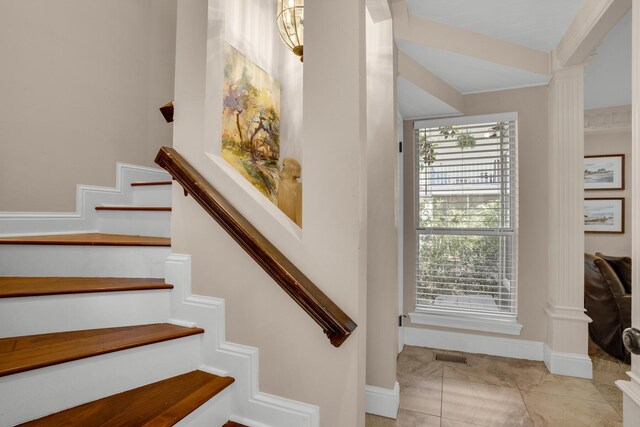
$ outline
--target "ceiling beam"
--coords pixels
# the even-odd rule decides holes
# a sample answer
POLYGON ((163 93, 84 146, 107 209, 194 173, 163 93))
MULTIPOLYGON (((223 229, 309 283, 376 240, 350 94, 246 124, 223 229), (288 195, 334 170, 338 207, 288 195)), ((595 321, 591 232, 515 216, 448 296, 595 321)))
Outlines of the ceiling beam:
POLYGON ((390 5, 388 0, 366 0, 366 6, 373 21, 375 23, 386 21, 392 18, 390 5))
POLYGON ((394 22, 394 25, 398 23, 402 25, 408 25, 408 15, 409 17, 408 6, 405 0, 390 0, 390 5, 394 22))
POLYGON ((551 61, 548 53, 523 46, 496 38, 417 16, 408 13, 406 1, 402 0, 392 0, 392 10, 394 22, 394 34, 396 38, 410 41, 434 48, 445 50, 538 74, 551 75, 551 61))
POLYGON ((632 0, 586 0, 567 30, 565 34, 553 52, 554 62, 554 68, 560 68, 584 64, 594 52, 601 41, 609 32, 630 9, 632 0))
POLYGON ((420 64, 401 50, 398 50, 398 75, 434 96, 464 114, 464 98, 463 94, 420 64))

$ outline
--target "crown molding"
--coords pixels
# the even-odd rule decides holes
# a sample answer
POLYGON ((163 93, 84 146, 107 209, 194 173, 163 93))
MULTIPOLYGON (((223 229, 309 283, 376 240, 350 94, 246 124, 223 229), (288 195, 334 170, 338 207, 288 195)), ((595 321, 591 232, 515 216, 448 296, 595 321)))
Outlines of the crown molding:
POLYGON ((631 105, 590 110, 585 110, 584 124, 585 128, 585 134, 613 133, 620 132, 630 132, 632 121, 632 110, 631 105))

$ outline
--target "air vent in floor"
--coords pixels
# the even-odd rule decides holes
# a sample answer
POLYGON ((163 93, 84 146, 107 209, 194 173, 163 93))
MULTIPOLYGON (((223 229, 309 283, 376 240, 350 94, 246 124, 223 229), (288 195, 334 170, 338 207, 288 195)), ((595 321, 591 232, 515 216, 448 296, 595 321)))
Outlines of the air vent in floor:
POLYGON ((464 356, 449 354, 436 353, 435 358, 435 360, 439 361, 456 363, 467 364, 467 358, 464 356))

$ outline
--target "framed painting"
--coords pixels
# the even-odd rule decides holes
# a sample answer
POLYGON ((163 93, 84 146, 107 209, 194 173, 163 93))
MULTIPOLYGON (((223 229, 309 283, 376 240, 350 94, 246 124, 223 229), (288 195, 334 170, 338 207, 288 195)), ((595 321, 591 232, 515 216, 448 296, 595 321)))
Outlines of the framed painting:
POLYGON ((625 209, 625 198, 586 198, 584 201, 584 227, 585 233, 606 233, 623 234, 625 217, 624 213, 625 209))
POLYGON ((280 143, 280 84, 264 70, 252 62, 229 44, 225 42, 224 47, 225 68, 224 73, 222 132, 222 157, 268 199, 277 205, 277 186, 279 178, 280 143))
POLYGON ((584 190, 624 190, 625 158, 624 154, 614 154, 610 155, 585 156, 584 161, 584 190))

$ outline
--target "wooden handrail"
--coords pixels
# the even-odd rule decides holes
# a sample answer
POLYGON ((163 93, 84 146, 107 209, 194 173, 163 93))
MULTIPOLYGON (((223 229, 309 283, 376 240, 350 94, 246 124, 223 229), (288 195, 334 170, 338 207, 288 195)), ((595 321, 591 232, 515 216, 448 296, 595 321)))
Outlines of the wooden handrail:
POLYGON ((185 195, 190 194, 216 221, 279 285, 315 322, 319 324, 333 345, 339 347, 357 327, 354 321, 347 315, 308 278, 244 217, 173 148, 162 147, 154 161, 167 171, 183 187, 185 195))

